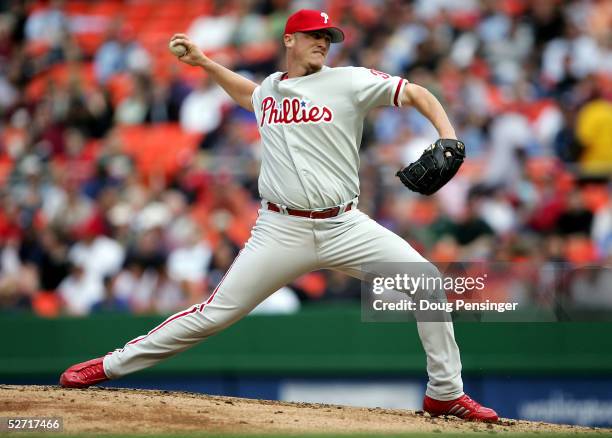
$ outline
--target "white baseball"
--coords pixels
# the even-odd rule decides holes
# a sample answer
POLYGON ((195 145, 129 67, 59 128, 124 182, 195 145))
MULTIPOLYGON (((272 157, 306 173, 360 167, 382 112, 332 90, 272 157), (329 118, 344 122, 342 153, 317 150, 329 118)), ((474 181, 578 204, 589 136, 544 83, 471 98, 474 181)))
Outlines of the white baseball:
POLYGON ((184 56, 187 52, 188 51, 186 46, 182 44, 172 44, 172 41, 169 45, 169 49, 175 56, 180 57, 184 56))

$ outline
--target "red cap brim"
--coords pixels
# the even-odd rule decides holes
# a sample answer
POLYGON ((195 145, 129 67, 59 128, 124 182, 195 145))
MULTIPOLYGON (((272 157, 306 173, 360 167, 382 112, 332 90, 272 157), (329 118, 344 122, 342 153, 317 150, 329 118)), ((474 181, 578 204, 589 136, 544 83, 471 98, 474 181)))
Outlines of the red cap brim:
POLYGON ((316 31, 320 30, 329 32, 331 36, 331 43, 338 43, 344 41, 345 37, 341 29, 334 27, 325 27, 315 26, 317 27, 301 29, 300 28, 299 32, 305 32, 316 31))

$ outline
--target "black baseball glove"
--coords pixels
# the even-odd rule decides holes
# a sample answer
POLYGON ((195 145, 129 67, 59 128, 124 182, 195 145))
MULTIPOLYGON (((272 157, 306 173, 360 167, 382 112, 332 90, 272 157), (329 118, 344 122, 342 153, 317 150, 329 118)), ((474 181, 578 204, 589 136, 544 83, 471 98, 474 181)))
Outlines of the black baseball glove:
POLYGON ((465 147, 464 143, 458 140, 450 139, 439 139, 424 151, 420 158, 406 167, 398 171, 396 174, 405 186, 411 190, 426 195, 430 195, 436 192, 448 182, 457 172, 464 160, 465 156, 465 147))

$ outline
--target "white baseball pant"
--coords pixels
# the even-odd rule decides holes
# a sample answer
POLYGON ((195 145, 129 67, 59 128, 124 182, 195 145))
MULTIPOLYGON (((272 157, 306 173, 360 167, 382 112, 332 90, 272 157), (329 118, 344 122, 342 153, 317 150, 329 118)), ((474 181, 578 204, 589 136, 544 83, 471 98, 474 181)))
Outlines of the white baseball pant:
MULTIPOLYGON (((211 296, 204 302, 172 316, 145 335, 128 342, 124 347, 105 356, 103 364, 106 375, 112 379, 149 367, 186 349, 229 326, 243 317, 271 294, 303 274, 320 269, 336 269, 358 278, 363 278, 362 265, 372 263, 395 262, 428 262, 404 240, 379 224, 356 208, 330 219, 310 219, 281 214, 262 208, 249 239, 211 296)), ((417 329, 427 357, 428 380, 426 395, 441 400, 455 399, 463 394, 460 355, 454 337, 452 322, 417 322, 417 329)))

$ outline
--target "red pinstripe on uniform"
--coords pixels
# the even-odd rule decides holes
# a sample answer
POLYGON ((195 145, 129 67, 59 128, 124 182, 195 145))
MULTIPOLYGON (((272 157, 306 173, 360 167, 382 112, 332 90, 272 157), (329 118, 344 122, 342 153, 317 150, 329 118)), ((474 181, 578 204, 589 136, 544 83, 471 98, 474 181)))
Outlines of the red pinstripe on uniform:
POLYGON ((400 106, 399 103, 399 94, 402 87, 402 85, 405 80, 406 79, 401 78, 397 86, 394 96, 394 105, 396 106, 400 106))
POLYGON ((202 312, 206 305, 210 304, 212 301, 223 282, 233 267, 235 262, 237 261, 239 257, 242 252, 242 250, 241 250, 236 257, 226 272, 213 292, 209 298, 206 302, 201 304, 200 307, 199 311, 202 312))
POLYGON ((174 315, 166 320, 161 324, 157 326, 145 335, 137 338, 127 343, 127 345, 131 345, 139 342, 157 331, 162 328, 169 323, 173 321, 191 314, 197 311, 202 312, 206 305, 210 304, 216 295, 219 289, 226 277, 229 273, 241 254, 242 250, 241 250, 230 266, 213 292, 209 298, 206 302, 199 305, 194 305, 191 309, 178 314, 174 315))

